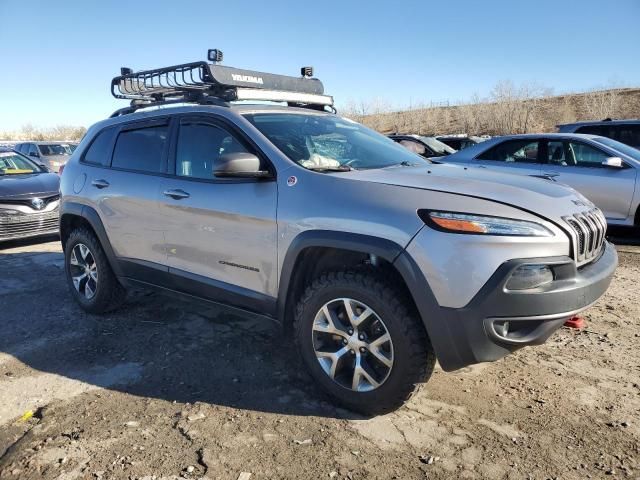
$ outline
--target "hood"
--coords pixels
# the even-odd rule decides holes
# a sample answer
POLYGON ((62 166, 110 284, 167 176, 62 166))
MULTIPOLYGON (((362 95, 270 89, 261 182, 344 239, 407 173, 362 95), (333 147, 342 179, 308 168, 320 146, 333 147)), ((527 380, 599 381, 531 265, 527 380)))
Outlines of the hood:
POLYGON ((510 205, 539 215, 546 218, 555 218, 595 208, 591 202, 570 187, 550 180, 528 176, 503 173, 485 169, 447 164, 434 164, 426 167, 407 167, 397 166, 381 169, 361 170, 348 173, 350 179, 463 195, 475 197, 510 205))
POLYGON ((30 198, 34 195, 48 196, 57 194, 59 190, 59 175, 52 173, 40 173, 36 174, 16 174, 0 175, 0 199, 7 198, 17 199, 26 198, 30 198))

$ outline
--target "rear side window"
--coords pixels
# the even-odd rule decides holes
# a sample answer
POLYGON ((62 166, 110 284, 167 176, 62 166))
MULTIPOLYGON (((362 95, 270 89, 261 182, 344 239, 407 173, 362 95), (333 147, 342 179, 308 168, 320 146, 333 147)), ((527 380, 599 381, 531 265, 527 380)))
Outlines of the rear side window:
POLYGON ((112 167, 152 173, 158 173, 162 171, 162 158, 168 135, 168 125, 164 125, 121 131, 117 138, 114 150, 112 162, 112 167))
POLYGON ((117 131, 115 127, 110 127, 99 132, 84 155, 83 160, 84 162, 97 165, 107 165, 111 156, 113 140, 116 132, 117 131))
POLYGON ((511 163, 536 163, 538 155, 538 141, 522 140, 512 140, 503 142, 491 148, 477 157, 480 160, 489 160, 506 162, 511 163))
POLYGON ((596 135, 608 137, 610 136, 610 134, 608 126, 598 125, 589 125, 578 128, 575 133, 596 135))

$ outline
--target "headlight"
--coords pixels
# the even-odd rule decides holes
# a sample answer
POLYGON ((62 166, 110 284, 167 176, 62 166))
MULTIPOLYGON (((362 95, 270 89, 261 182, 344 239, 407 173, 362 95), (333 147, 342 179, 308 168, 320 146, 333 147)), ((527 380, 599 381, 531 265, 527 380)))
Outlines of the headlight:
POLYGON ((420 210, 418 212, 421 219, 430 226, 436 229, 454 233, 517 236, 548 237, 553 236, 553 232, 544 226, 535 222, 498 217, 463 213, 420 210))

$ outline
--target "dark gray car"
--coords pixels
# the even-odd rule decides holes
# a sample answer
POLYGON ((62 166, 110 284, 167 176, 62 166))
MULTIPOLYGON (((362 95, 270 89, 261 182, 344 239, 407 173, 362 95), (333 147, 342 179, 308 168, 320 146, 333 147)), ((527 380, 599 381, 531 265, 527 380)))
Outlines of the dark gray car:
POLYGON ((55 173, 50 173, 24 156, 12 150, 0 148, 0 242, 37 236, 54 234, 58 233, 59 199, 59 178, 55 173))
POLYGON ((558 132, 563 133, 581 133, 607 137, 613 139, 630 146, 640 149, 640 120, 608 120, 598 121, 587 121, 558 125, 558 132))

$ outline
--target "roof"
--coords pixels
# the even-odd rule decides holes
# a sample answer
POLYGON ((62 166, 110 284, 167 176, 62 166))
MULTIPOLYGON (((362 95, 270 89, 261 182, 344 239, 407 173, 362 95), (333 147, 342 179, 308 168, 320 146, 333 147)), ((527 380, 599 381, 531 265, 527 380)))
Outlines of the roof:
POLYGON ((539 138, 567 138, 584 139, 588 139, 601 138, 601 136, 591 134, 571 133, 532 133, 530 134, 516 134, 500 136, 493 137, 489 140, 498 139, 523 139, 532 138, 530 139, 539 138))
POLYGON ((583 121, 561 124, 555 125, 558 127, 574 126, 595 125, 600 125, 623 124, 636 124, 640 123, 640 119, 621 119, 619 120, 603 120, 583 121))

